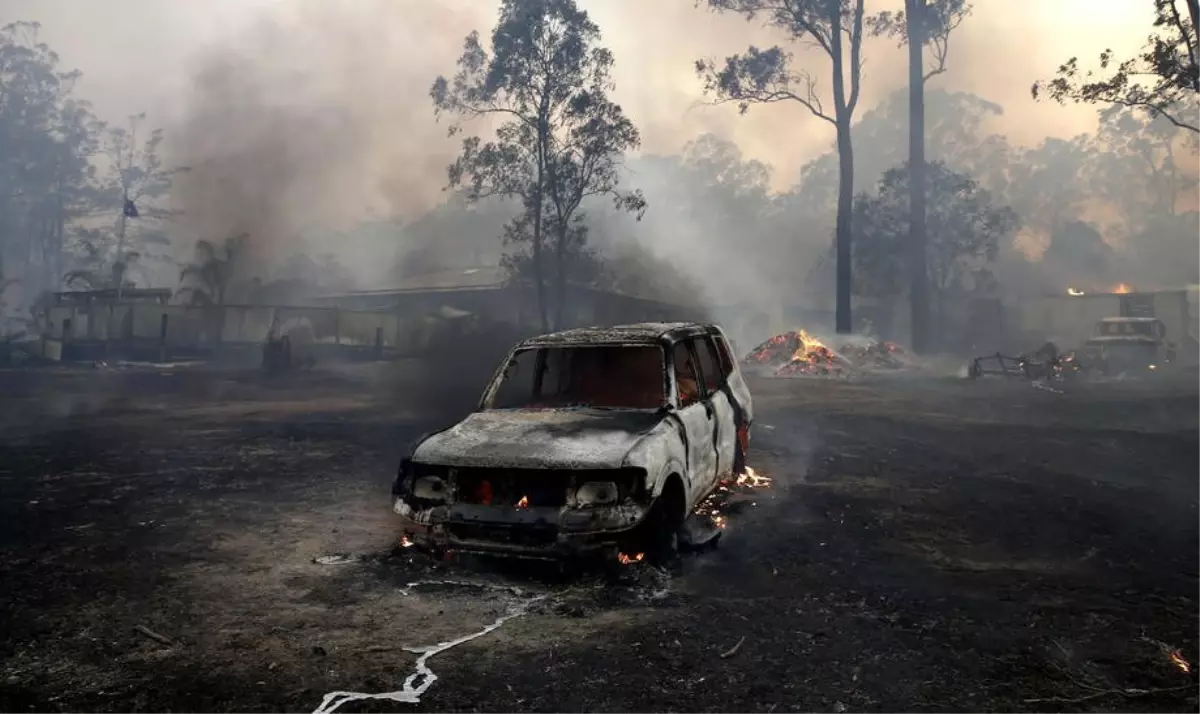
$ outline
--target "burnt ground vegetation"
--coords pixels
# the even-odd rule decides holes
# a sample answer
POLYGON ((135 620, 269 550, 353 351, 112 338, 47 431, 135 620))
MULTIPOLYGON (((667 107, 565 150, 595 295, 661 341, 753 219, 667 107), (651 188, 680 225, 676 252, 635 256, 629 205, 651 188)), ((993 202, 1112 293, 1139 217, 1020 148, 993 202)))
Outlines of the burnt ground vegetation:
POLYGON ((807 379, 754 381, 758 424, 749 461, 775 483, 728 506, 729 527, 716 550, 687 556, 670 578, 642 565, 629 566, 617 584, 589 574, 573 578, 476 562, 436 562, 397 545, 387 490, 405 443, 451 415, 428 416, 428 381, 395 365, 280 375, 178 368, 0 372, 0 701, 0 710, 313 711, 328 691, 399 691, 418 657, 403 648, 435 644, 475 632, 515 607, 526 611, 495 631, 431 657, 435 677, 418 704, 353 700, 340 711, 442 710, 761 711, 1034 710, 1195 711, 1196 679, 1169 656, 1197 664, 1197 394, 1195 384, 1073 384, 1064 395, 1030 388, 1028 383, 903 378, 866 382, 807 379))

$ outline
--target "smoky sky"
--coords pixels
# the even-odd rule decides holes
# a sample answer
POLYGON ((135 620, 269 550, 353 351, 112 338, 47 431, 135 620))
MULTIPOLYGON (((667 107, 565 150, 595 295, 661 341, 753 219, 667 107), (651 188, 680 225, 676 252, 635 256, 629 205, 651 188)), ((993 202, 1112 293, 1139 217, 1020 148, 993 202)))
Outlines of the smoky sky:
MULTIPOLYGON (((185 217, 179 229, 185 241, 249 232, 259 258, 269 260, 315 227, 349 225, 367 215, 413 217, 444 198, 445 168, 458 146, 433 115, 427 89, 436 75, 452 72, 465 35, 473 29, 488 35, 499 7, 493 0, 210 0, 199 2, 151 0, 0 0, 0 21, 37 20, 43 24, 42 37, 60 53, 64 65, 84 71, 77 93, 92 100, 103 118, 118 122, 131 113, 147 111, 150 123, 166 128, 169 158, 192 168, 173 193, 172 201, 185 217)), ((736 141, 745 156, 771 164, 776 188, 790 187, 803 163, 830 148, 831 127, 794 103, 759 107, 740 117, 735 107, 705 105, 691 64, 699 57, 724 57, 751 44, 772 45, 784 39, 759 24, 697 8, 694 0, 582 0, 617 58, 615 96, 642 131, 646 153, 672 153, 689 140, 710 132, 736 141)), ((1072 0, 977 0, 974 12, 952 38, 949 72, 935 80, 943 88, 975 92, 1006 107, 991 129, 1027 145, 1048 135, 1069 136, 1095 128, 1094 109, 1032 103, 1028 87, 1074 53, 1090 59, 1106 46, 1128 54, 1150 30, 1148 2, 1072 0)), ((903 54, 891 39, 869 42, 859 115, 905 82, 903 54)), ((814 48, 788 46, 828 95, 828 62, 814 48)), ((896 8, 900 0, 868 3, 868 11, 896 8)), ((359 266, 366 273, 381 262, 366 255, 359 266)))

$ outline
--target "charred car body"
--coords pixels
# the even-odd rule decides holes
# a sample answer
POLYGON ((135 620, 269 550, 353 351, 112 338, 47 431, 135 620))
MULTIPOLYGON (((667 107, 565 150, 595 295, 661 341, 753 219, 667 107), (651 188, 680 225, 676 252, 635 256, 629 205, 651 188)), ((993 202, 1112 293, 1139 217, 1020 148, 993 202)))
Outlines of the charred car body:
POLYGON ((1094 336, 1085 343, 1083 350, 1088 365, 1104 374, 1133 370, 1156 370, 1161 366, 1173 362, 1175 358, 1175 348, 1166 338, 1166 327, 1162 320, 1151 317, 1113 317, 1103 319, 1097 323, 1094 336))
POLYGON ((1148 373, 1158 371, 1176 360, 1176 347, 1166 339, 1166 326, 1161 320, 1151 317, 1109 317, 1096 323, 1093 337, 1087 340, 1081 350, 1063 353, 1052 343, 1046 343, 1034 353, 1011 357, 998 353, 975 358, 968 368, 968 377, 973 378, 994 375, 1032 379, 1061 379, 1091 374, 1099 375, 1148 373))
POLYGON ((485 391, 477 410, 455 426, 421 438, 402 462, 393 487, 393 505, 406 535, 427 548, 545 558, 636 549, 658 559, 672 556, 685 517, 724 479, 743 470, 752 416, 751 398, 724 333, 715 325, 691 323, 648 323, 613 327, 575 329, 525 340, 511 351, 485 391))

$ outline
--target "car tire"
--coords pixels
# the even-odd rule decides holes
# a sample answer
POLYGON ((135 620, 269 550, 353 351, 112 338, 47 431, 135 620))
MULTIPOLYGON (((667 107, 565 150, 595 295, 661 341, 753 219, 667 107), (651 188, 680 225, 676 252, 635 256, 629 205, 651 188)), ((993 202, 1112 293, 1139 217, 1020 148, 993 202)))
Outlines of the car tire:
POLYGON ((672 509, 660 498, 655 503, 647 517, 645 536, 647 558, 650 564, 659 567, 669 567, 679 557, 679 530, 682 524, 679 514, 671 514, 672 509))

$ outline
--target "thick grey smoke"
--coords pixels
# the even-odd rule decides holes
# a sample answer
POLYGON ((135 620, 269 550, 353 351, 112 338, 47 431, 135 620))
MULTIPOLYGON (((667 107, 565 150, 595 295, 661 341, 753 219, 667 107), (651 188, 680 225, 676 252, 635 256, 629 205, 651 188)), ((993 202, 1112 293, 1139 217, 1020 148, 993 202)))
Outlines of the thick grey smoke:
POLYGON ((457 44, 445 39, 491 23, 490 12, 471 13, 465 3, 400 3, 372 0, 346 4, 301 0, 264 10, 257 20, 206 49, 198 60, 179 124, 170 128, 170 148, 175 158, 192 169, 173 191, 174 206, 182 211, 186 235, 217 240, 239 233, 249 234, 252 257, 265 263, 304 248, 336 253, 364 283, 380 279, 392 256, 354 255, 354 246, 326 240, 309 247, 301 237, 351 227, 371 214, 413 217, 439 202, 453 145, 433 119, 426 93, 433 76, 453 66, 457 44))
MULTIPOLYGON (((416 219, 444 199, 445 168, 458 146, 434 120, 427 92, 433 77, 452 71, 464 36, 473 29, 486 35, 494 23, 498 2, 479 0, 360 0, 338 3, 315 0, 210 0, 201 11, 189 4, 134 0, 82 3, 71 0, 0 0, 0 16, 42 21, 45 39, 63 55, 64 65, 85 71, 79 88, 110 121, 148 109, 151 123, 165 125, 170 158, 193 168, 172 197, 185 216, 174 235, 180 257, 188 256, 193 240, 247 232, 260 265, 268 266, 298 250, 336 253, 364 284, 388 282, 395 251, 408 249, 404 235, 368 243, 320 237, 372 217, 416 219)), ((615 96, 643 133, 645 154, 674 155, 688 141, 708 133, 733 141, 745 157, 771 164, 770 188, 787 189, 796 182, 800 166, 831 147, 831 128, 796 104, 757 107, 743 117, 732 107, 704 105, 691 64, 699 57, 721 58, 753 44, 765 46, 786 40, 772 31, 734 16, 713 14, 691 1, 583 0, 617 58, 615 96)), ((1027 87, 1073 53, 1088 58, 1107 45, 1126 56, 1142 40, 1127 28, 1142 18, 1131 9, 1089 14, 1084 0, 1015 0, 1010 3, 981 3, 952 39, 949 71, 933 80, 934 86, 973 91, 1006 107, 990 128, 1020 143, 1034 143, 1047 133, 1069 135, 1094 128, 1093 109, 1031 103, 1027 87)), ((696 257, 719 241, 734 241, 707 225, 657 219, 671 199, 648 194, 652 209, 645 225, 626 231, 636 244, 700 282, 707 282, 714 265, 696 257)), ((776 274, 759 273, 758 261, 717 262, 738 269, 721 292, 757 293, 762 300, 805 280, 806 265, 793 254, 768 258, 776 274)), ((870 40, 859 117, 904 82, 903 52, 889 39, 870 40)), ((828 61, 814 48, 788 44, 799 67, 813 71, 820 91, 828 93, 828 61)), ((825 225, 779 226, 780 242, 811 242, 827 233, 825 225)), ((649 189, 674 180, 643 163, 630 185, 649 189)), ((873 11, 900 5, 896 1, 870 6, 873 11)))

